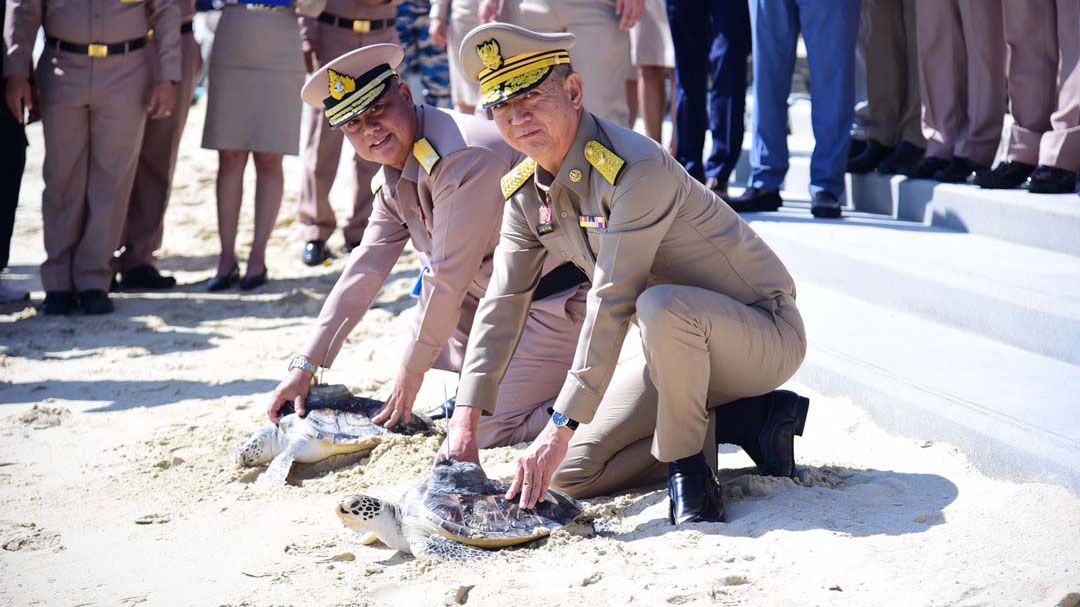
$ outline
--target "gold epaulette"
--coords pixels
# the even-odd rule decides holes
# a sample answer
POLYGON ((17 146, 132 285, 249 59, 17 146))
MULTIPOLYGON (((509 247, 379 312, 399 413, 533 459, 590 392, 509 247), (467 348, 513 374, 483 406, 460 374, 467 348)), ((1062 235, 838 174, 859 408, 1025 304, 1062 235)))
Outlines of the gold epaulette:
POLYGON ((621 170, 625 164, 624 160, 602 144, 595 140, 590 140, 585 146, 584 153, 587 160, 609 183, 614 186, 621 170))
POLYGON ((386 180, 383 168, 380 168, 377 172, 372 178, 370 183, 371 191, 373 195, 378 193, 381 188, 386 184, 386 180))
POLYGON ((535 171, 536 163, 532 158, 527 158, 501 178, 501 187, 504 198, 508 200, 531 178, 535 171))
POLYGON ((440 159, 440 156, 426 138, 421 138, 414 143, 413 150, 413 155, 429 175, 440 159))

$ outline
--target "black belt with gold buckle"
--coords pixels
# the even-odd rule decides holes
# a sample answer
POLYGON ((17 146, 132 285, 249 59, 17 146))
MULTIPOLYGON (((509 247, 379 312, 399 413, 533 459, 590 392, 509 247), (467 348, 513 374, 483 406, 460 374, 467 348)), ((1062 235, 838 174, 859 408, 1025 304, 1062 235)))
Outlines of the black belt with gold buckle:
POLYGON ((113 55, 120 55, 146 47, 147 37, 145 36, 122 42, 109 44, 76 44, 67 42, 54 37, 46 36, 46 46, 62 51, 87 56, 94 58, 103 58, 113 55))
POLYGON ((395 19, 365 20, 360 20, 348 19, 329 13, 324 12, 317 17, 318 21, 351 30, 356 33, 367 33, 385 28, 394 25, 395 19))

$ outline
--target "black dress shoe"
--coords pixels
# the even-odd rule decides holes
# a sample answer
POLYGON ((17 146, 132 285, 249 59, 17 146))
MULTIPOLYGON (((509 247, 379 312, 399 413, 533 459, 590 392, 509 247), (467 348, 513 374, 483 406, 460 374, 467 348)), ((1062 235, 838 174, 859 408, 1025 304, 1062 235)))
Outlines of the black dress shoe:
POLYGON ((923 158, 925 150, 907 141, 901 141, 890 156, 882 161, 877 167, 877 171, 882 174, 898 174, 905 175, 911 171, 923 158))
POLYGON ((356 242, 354 243, 347 243, 343 245, 340 250, 342 254, 347 256, 355 249, 360 246, 360 242, 356 242))
POLYGON ((950 163, 949 159, 931 156, 925 156, 922 160, 915 165, 909 172, 904 173, 908 178, 917 179, 934 179, 936 174, 950 163))
POLYGON ((934 174, 934 179, 943 183, 966 183, 969 178, 974 174, 979 174, 989 170, 989 167, 977 164, 963 157, 956 156, 944 167, 934 174))
POLYGON ((1013 161, 1005 161, 1000 163, 994 168, 979 175, 975 178, 974 183, 984 189, 1010 189, 1018 187, 1024 183, 1036 169, 1034 165, 1013 161))
POLYGON ((1031 177, 1028 190, 1032 193, 1047 194, 1062 194, 1075 193, 1077 189, 1077 173, 1063 169, 1041 164, 1031 177))
POLYGON ((853 159, 862 153, 867 148, 867 141, 858 139, 852 138, 851 137, 849 145, 848 160, 853 159))
POLYGON ((46 315, 69 315, 74 312, 78 305, 75 295, 72 291, 46 291, 46 295, 40 309, 46 315))
POLYGON ((441 419, 448 419, 452 418, 456 404, 456 396, 446 401, 436 408, 426 414, 429 419, 433 421, 441 419))
POLYGON ((808 414, 809 399, 790 391, 777 390, 764 395, 746 398, 715 408, 717 442, 739 445, 752 459, 763 474, 771 476, 791 477, 795 470, 794 447, 794 436, 802 436, 808 414))
POLYGON ((749 187, 739 196, 725 198, 725 200, 732 209, 739 213, 746 212, 768 212, 777 211, 784 202, 778 192, 753 187, 749 187))
POLYGON ((209 292, 215 292, 228 289, 240 281, 240 275, 238 266, 234 266, 233 270, 226 276, 216 276, 210 279, 207 284, 206 289, 209 292))
POLYGON ((710 471, 703 474, 689 474, 677 473, 669 476, 668 486, 669 496, 669 522, 674 525, 690 523, 724 522, 724 508, 720 483, 710 471))
POLYGON ((894 152, 894 148, 885 146, 872 140, 859 155, 849 159, 847 166, 847 172, 854 174, 866 174, 874 171, 880 163, 890 156, 894 152))
POLYGON ((316 266, 333 257, 332 253, 326 245, 324 241, 317 240, 307 242, 302 253, 302 260, 305 265, 310 266, 316 266))
POLYGON ((722 197, 727 195, 727 182, 722 182, 715 177, 709 177, 705 182, 705 186, 711 191, 721 196, 722 197))
POLYGON ((79 292, 78 296, 80 305, 86 315, 99 315, 112 313, 114 310, 114 305, 110 299, 106 291, 99 289, 92 289, 79 292))
POLYGON ((169 289, 175 287, 177 283, 175 277, 162 275, 155 267, 148 265, 143 265, 123 273, 120 281, 120 285, 125 288, 132 289, 147 289, 156 290, 169 289))
POLYGON ((813 195, 811 203, 811 212, 814 217, 821 218, 835 219, 842 217, 842 206, 839 200, 831 194, 825 191, 821 191, 813 195))
POLYGON ((253 276, 249 275, 244 277, 240 284, 240 290, 249 291, 259 287, 267 283, 268 281, 268 273, 265 268, 260 274, 253 276))

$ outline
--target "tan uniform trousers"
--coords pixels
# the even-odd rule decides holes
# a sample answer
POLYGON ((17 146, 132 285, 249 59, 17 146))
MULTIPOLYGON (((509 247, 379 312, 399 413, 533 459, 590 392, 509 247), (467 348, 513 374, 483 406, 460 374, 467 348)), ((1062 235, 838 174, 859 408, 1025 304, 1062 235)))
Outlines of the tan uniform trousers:
POLYGON ((146 119, 146 106, 150 82, 150 66, 147 48, 98 59, 61 51, 46 50, 39 62, 37 74, 41 98, 41 111, 45 144, 43 210, 44 243, 47 257, 41 268, 42 285, 46 291, 108 289, 113 275, 111 262, 122 235, 146 119))
POLYGON ((475 107, 480 104, 480 98, 479 85, 468 80, 464 75, 459 64, 459 51, 461 42, 469 31, 481 25, 478 14, 479 0, 454 0, 451 4, 449 17, 447 25, 447 55, 449 66, 452 101, 456 104, 462 104, 475 107))
POLYGON ((919 82, 916 11, 915 0, 866 0, 864 12, 866 57, 868 65, 867 74, 867 90, 870 125, 868 131, 869 138, 885 146, 895 146, 902 140, 922 148, 926 144, 922 131, 922 102, 919 82))
MULTIPOLYGON (((663 480, 667 462, 687 457, 716 444, 710 432, 709 408, 774 390, 790 378, 800 366, 805 354, 805 330, 793 299, 785 296, 752 307, 722 294, 690 286, 660 285, 646 289, 636 302, 644 356, 623 356, 593 421, 580 427, 571 441, 567 455, 552 484, 576 498, 602 495, 663 480)), ((715 458, 715 450, 706 450, 706 458, 715 458)))
MULTIPOLYGON (((328 196, 337 175, 344 134, 330 128, 321 109, 317 110, 305 104, 303 116, 303 176, 298 210, 301 224, 301 238, 305 241, 317 240, 326 241, 337 227, 337 220, 328 196)), ((397 29, 391 26, 365 34, 359 34, 335 25, 317 22, 318 32, 316 53, 318 63, 315 68, 357 48, 378 43, 398 43, 397 29)), ((359 244, 370 217, 374 198, 370 186, 371 180, 380 167, 378 163, 367 162, 354 153, 353 160, 355 187, 351 214, 342 230, 347 244, 359 244)))
POLYGON ((573 69, 582 75, 584 83, 584 105, 586 110, 622 126, 629 126, 629 110, 626 99, 625 80, 630 79, 630 42, 628 33, 619 29, 619 16, 615 14, 615 0, 505 0, 499 20, 542 32, 569 32, 577 35, 575 46, 570 50, 573 69))
POLYGON ((1080 0, 1003 0, 1005 40, 1010 51, 1008 86, 1011 112, 1015 121, 1010 130, 1007 157, 1011 161, 1051 166, 1071 171, 1080 170, 1080 0))
MULTIPOLYGON (((117 270, 125 272, 141 266, 157 266, 155 252, 162 246, 164 217, 169 198, 180 143, 193 96, 196 80, 202 66, 200 47, 190 32, 181 36, 182 68, 181 80, 177 90, 176 105, 171 116, 155 120, 147 120, 121 243, 123 250, 117 260, 117 270)), ((151 49, 152 74, 156 74, 157 54, 151 49)))
POLYGON ((984 166, 991 165, 1000 142, 1005 110, 1005 49, 1001 2, 981 0, 918 0, 916 12, 918 31, 919 65, 924 107, 923 131, 927 141, 927 155, 940 158, 962 157, 984 166))

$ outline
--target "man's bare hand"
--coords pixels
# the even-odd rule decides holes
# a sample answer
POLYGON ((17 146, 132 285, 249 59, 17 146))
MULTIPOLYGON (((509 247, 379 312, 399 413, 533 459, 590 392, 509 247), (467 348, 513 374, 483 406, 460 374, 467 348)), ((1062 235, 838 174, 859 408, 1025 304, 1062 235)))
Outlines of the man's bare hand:
POLYGON ((177 100, 177 87, 173 82, 160 82, 155 84, 151 91, 148 104, 148 113, 151 120, 157 120, 170 117, 175 109, 177 100))
POLYGON ((477 439, 477 429, 482 410, 475 407, 456 406, 448 425, 448 437, 437 453, 436 461, 448 459, 458 461, 472 462, 480 465, 477 439))
POLYGON ((32 85, 26 76, 8 76, 6 80, 5 91, 6 102, 10 111, 15 117, 19 124, 27 124, 26 114, 35 112, 35 97, 32 85))
POLYGON ((546 498, 548 489, 555 473, 567 454, 570 439, 574 432, 566 427, 558 427, 549 421, 541 433, 518 459, 516 477, 505 496, 507 500, 513 500, 520 492, 519 507, 523 509, 530 509, 546 498))
POLYGON ((402 419, 406 424, 412 421, 412 411, 416 396, 422 385, 424 377, 423 373, 411 372, 402 367, 390 397, 382 411, 372 419, 373 423, 389 428, 394 428, 402 419))
POLYGON ((501 12, 501 0, 482 0, 478 8, 478 13, 481 23, 489 23, 497 20, 501 12))
POLYGON ((447 42, 447 23, 445 19, 431 19, 429 26, 429 35, 431 39, 438 48, 446 48, 447 42))
POLYGON ((621 17, 619 25, 620 29, 624 31, 628 31, 634 27, 641 19, 644 15, 644 4, 645 0, 617 0, 616 5, 616 14, 621 17))
POLYGON ((294 409, 299 416, 303 417, 307 415, 305 401, 311 389, 312 374, 295 367, 295 369, 291 370, 289 376, 278 385, 272 394, 267 413, 271 421, 276 424, 279 420, 281 411, 287 403, 292 403, 294 409))

